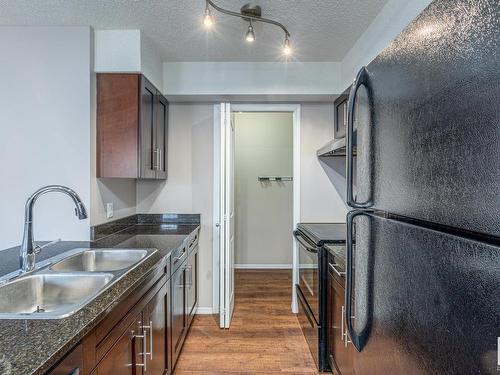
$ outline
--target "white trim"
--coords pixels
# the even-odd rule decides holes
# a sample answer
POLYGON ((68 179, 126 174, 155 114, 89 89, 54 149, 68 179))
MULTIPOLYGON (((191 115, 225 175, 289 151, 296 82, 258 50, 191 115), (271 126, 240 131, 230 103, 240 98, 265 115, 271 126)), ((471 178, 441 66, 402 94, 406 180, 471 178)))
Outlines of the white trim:
MULTIPOLYGON (((301 146, 300 132, 301 116, 301 106, 297 105, 293 115, 293 173, 294 177, 293 184, 293 224, 292 231, 295 229, 300 221, 301 213, 301 198, 300 194, 301 180, 300 174, 301 156, 300 146, 301 146)), ((293 250, 292 259, 293 263, 292 278, 292 296, 291 309, 293 313, 298 313, 298 308, 297 293, 295 285, 298 284, 298 269, 299 265, 298 254, 299 251, 297 242, 294 239, 293 244, 293 250)))
POLYGON ((213 243, 213 257, 212 274, 213 280, 212 297, 212 307, 213 313, 218 313, 220 301, 219 298, 219 272, 217 272, 219 267, 219 253, 220 229, 221 222, 220 211, 220 175, 221 169, 220 165, 221 161, 220 149, 221 131, 221 104, 215 104, 213 107, 213 157, 214 161, 213 170, 213 243), (218 222, 219 226, 216 225, 218 222))
MULTIPOLYGON (((292 236, 292 232, 300 221, 300 144, 301 104, 261 104, 254 103, 250 104, 231 104, 231 112, 293 112, 293 221, 290 236, 292 236)), ((216 119, 214 114, 214 196, 219 192, 220 186, 220 176, 216 174, 220 172, 219 165, 221 152, 220 123, 220 119, 216 119)), ((296 241, 293 241, 292 288, 292 296, 291 309, 293 313, 298 313, 298 308, 296 290, 295 285, 298 281, 298 247, 296 241)), ((214 260, 214 267, 213 272, 214 278, 213 289, 214 313, 218 309, 220 301, 216 298, 216 294, 219 290, 218 277, 220 269, 220 264, 218 258, 218 253, 219 249, 215 246, 215 237, 213 250, 214 260)), ((216 205, 217 202, 214 199, 214 218, 219 209, 216 205)), ((214 220, 214 226, 218 221, 214 220)), ((217 232, 214 230, 214 237, 217 232)))
POLYGON ((195 315, 209 315, 214 314, 213 308, 211 307, 197 307, 195 315))
POLYGON ((234 267, 236 269, 292 269, 293 265, 291 264, 235 264, 234 267))

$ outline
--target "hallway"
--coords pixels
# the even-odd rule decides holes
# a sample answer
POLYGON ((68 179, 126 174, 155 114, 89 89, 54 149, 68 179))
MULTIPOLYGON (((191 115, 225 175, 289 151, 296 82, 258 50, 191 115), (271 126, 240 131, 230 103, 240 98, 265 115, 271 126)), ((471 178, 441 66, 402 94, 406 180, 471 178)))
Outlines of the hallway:
POLYGON ((230 330, 222 330, 218 328, 218 315, 200 315, 196 316, 184 346, 175 370, 175 375, 202 374, 276 374, 280 373, 307 374, 318 374, 314 362, 302 333, 296 316, 291 313, 290 306, 291 284, 291 270, 236 270, 235 275, 236 299, 234 313, 230 330))

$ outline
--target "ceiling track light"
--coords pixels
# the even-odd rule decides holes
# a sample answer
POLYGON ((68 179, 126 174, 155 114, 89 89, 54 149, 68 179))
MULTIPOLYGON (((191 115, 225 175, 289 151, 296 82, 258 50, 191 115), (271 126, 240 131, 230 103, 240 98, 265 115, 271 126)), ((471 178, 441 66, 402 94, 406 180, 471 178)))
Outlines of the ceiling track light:
POLYGON ((248 42, 255 42, 255 33, 253 28, 252 21, 261 22, 277 26, 283 30, 285 37, 282 50, 284 55, 290 55, 292 52, 290 41, 290 34, 284 25, 277 21, 261 17, 261 10, 260 6, 255 6, 247 4, 242 7, 240 13, 224 9, 218 6, 211 0, 206 0, 206 5, 203 22, 206 28, 211 28, 213 25, 213 19, 211 13, 210 7, 221 13, 231 16, 241 18, 249 22, 248 29, 244 39, 248 42))
POLYGON ((206 28, 211 28, 213 25, 213 21, 210 9, 207 2, 206 6, 206 10, 205 8, 203 23, 206 28))
POLYGON ((249 24, 248 30, 245 37, 245 38, 247 42, 254 42, 256 38, 255 39, 255 34, 253 28, 251 20, 250 19, 249 24))

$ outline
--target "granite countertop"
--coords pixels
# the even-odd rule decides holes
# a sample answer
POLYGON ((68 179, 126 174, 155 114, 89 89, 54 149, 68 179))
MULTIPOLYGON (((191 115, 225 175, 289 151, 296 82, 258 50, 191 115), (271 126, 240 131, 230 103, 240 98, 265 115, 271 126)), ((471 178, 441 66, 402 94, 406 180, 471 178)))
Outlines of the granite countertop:
POLYGON ((329 245, 324 245, 324 246, 334 258, 335 262, 339 267, 338 267, 340 271, 345 271, 346 259, 346 245, 344 244, 327 244, 329 245))
MULTIPOLYGON (((105 315, 108 309, 118 304, 128 293, 135 286, 174 250, 183 244, 188 235, 199 228, 199 224, 193 223, 184 224, 168 223, 157 224, 151 223, 136 223, 111 234, 100 236, 94 241, 86 242, 60 242, 44 249, 36 261, 43 260, 72 249, 83 247, 101 248, 105 247, 130 248, 154 248, 158 250, 143 263, 131 271, 77 313, 67 318, 48 320, 0 320, 0 375, 16 375, 43 374, 55 364, 89 332, 90 332, 105 315)), ((0 270, 1 276, 18 268, 19 247, 1 251, 2 259, 2 266, 0 270)))

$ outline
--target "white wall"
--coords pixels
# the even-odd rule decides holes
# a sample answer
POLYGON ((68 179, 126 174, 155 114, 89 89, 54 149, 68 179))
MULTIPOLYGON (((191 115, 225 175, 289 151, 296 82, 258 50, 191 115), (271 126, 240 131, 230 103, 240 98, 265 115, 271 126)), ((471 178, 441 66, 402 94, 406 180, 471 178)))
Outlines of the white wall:
POLYGON ((340 92, 346 89, 353 81, 359 69, 373 60, 400 32, 432 2, 432 0, 389 0, 365 31, 359 38, 343 59, 341 63, 341 71, 340 92))
POLYGON ((137 211, 141 213, 163 213, 167 212, 184 213, 201 213, 200 252, 200 296, 199 307, 212 307, 212 233, 213 209, 212 204, 213 192, 213 106, 209 104, 172 104, 169 108, 168 174, 167 182, 160 183, 153 181, 137 181, 137 211))
POLYGON ((337 192, 325 173, 316 155, 316 151, 327 142, 333 138, 333 121, 334 111, 333 104, 302 104, 302 111, 301 134, 301 222, 345 222, 347 210, 346 206, 343 200, 337 192))
MULTIPOLYGON (((0 175, 5 178, 0 186, 1 207, 0 218, 0 249, 21 244, 25 201, 36 189, 49 184, 67 185, 77 191, 87 208, 90 209, 90 126, 91 44, 92 40, 90 27, 0 27, 0 79, 3 88, 0 92, 0 157, 1 162, 0 175)), ((79 221, 74 215, 73 203, 69 197, 52 193, 41 197, 35 208, 35 240, 49 240, 59 238, 75 240, 86 240, 89 236, 89 220, 79 221)))
MULTIPOLYGON (((151 39, 139 30, 96 30, 95 35, 95 54, 94 59, 96 72, 141 72, 161 91, 163 84, 163 68, 161 59, 151 39)), ((91 226, 131 215, 136 214, 137 196, 136 179, 96 179, 96 146, 95 101, 95 84, 93 80, 92 91, 92 111, 91 164, 92 168, 91 179, 92 200, 91 205, 91 226), (114 214, 112 218, 106 218, 106 203, 113 203, 114 214)), ((154 184, 158 187, 162 184, 156 181, 154 184)))
MULTIPOLYGON (((170 104, 169 123, 168 180, 163 183, 148 181, 137 181, 137 213, 161 213, 166 212, 189 213, 201 213, 202 229, 200 240, 200 307, 212 308, 212 280, 213 270, 212 266, 213 186, 213 104, 170 104)), ((316 150, 332 137, 333 104, 302 104, 301 153, 301 197, 302 221, 345 221, 345 208, 335 189, 322 169, 315 155, 316 150)))
POLYGON ((293 223, 293 181, 275 182, 258 182, 258 176, 293 176, 293 113, 280 113, 276 112, 250 113, 234 113, 235 141, 235 263, 238 267, 261 265, 292 266, 292 238, 290 234, 293 223))
POLYGON ((336 93, 340 82, 340 64, 335 62, 245 62, 168 62, 163 64, 164 90, 165 95, 255 95, 284 95, 327 94, 336 93))
POLYGON ((140 30, 95 30, 95 72, 142 72, 161 92, 163 88, 163 67, 162 60, 152 40, 148 37, 140 30))
POLYGON ((141 57, 141 72, 159 89, 157 90, 163 91, 163 64, 161 56, 160 56, 154 43, 150 38, 141 31, 140 39, 141 39, 140 51, 141 57))
POLYGON ((95 30, 95 72, 141 72, 141 34, 140 30, 95 30))

